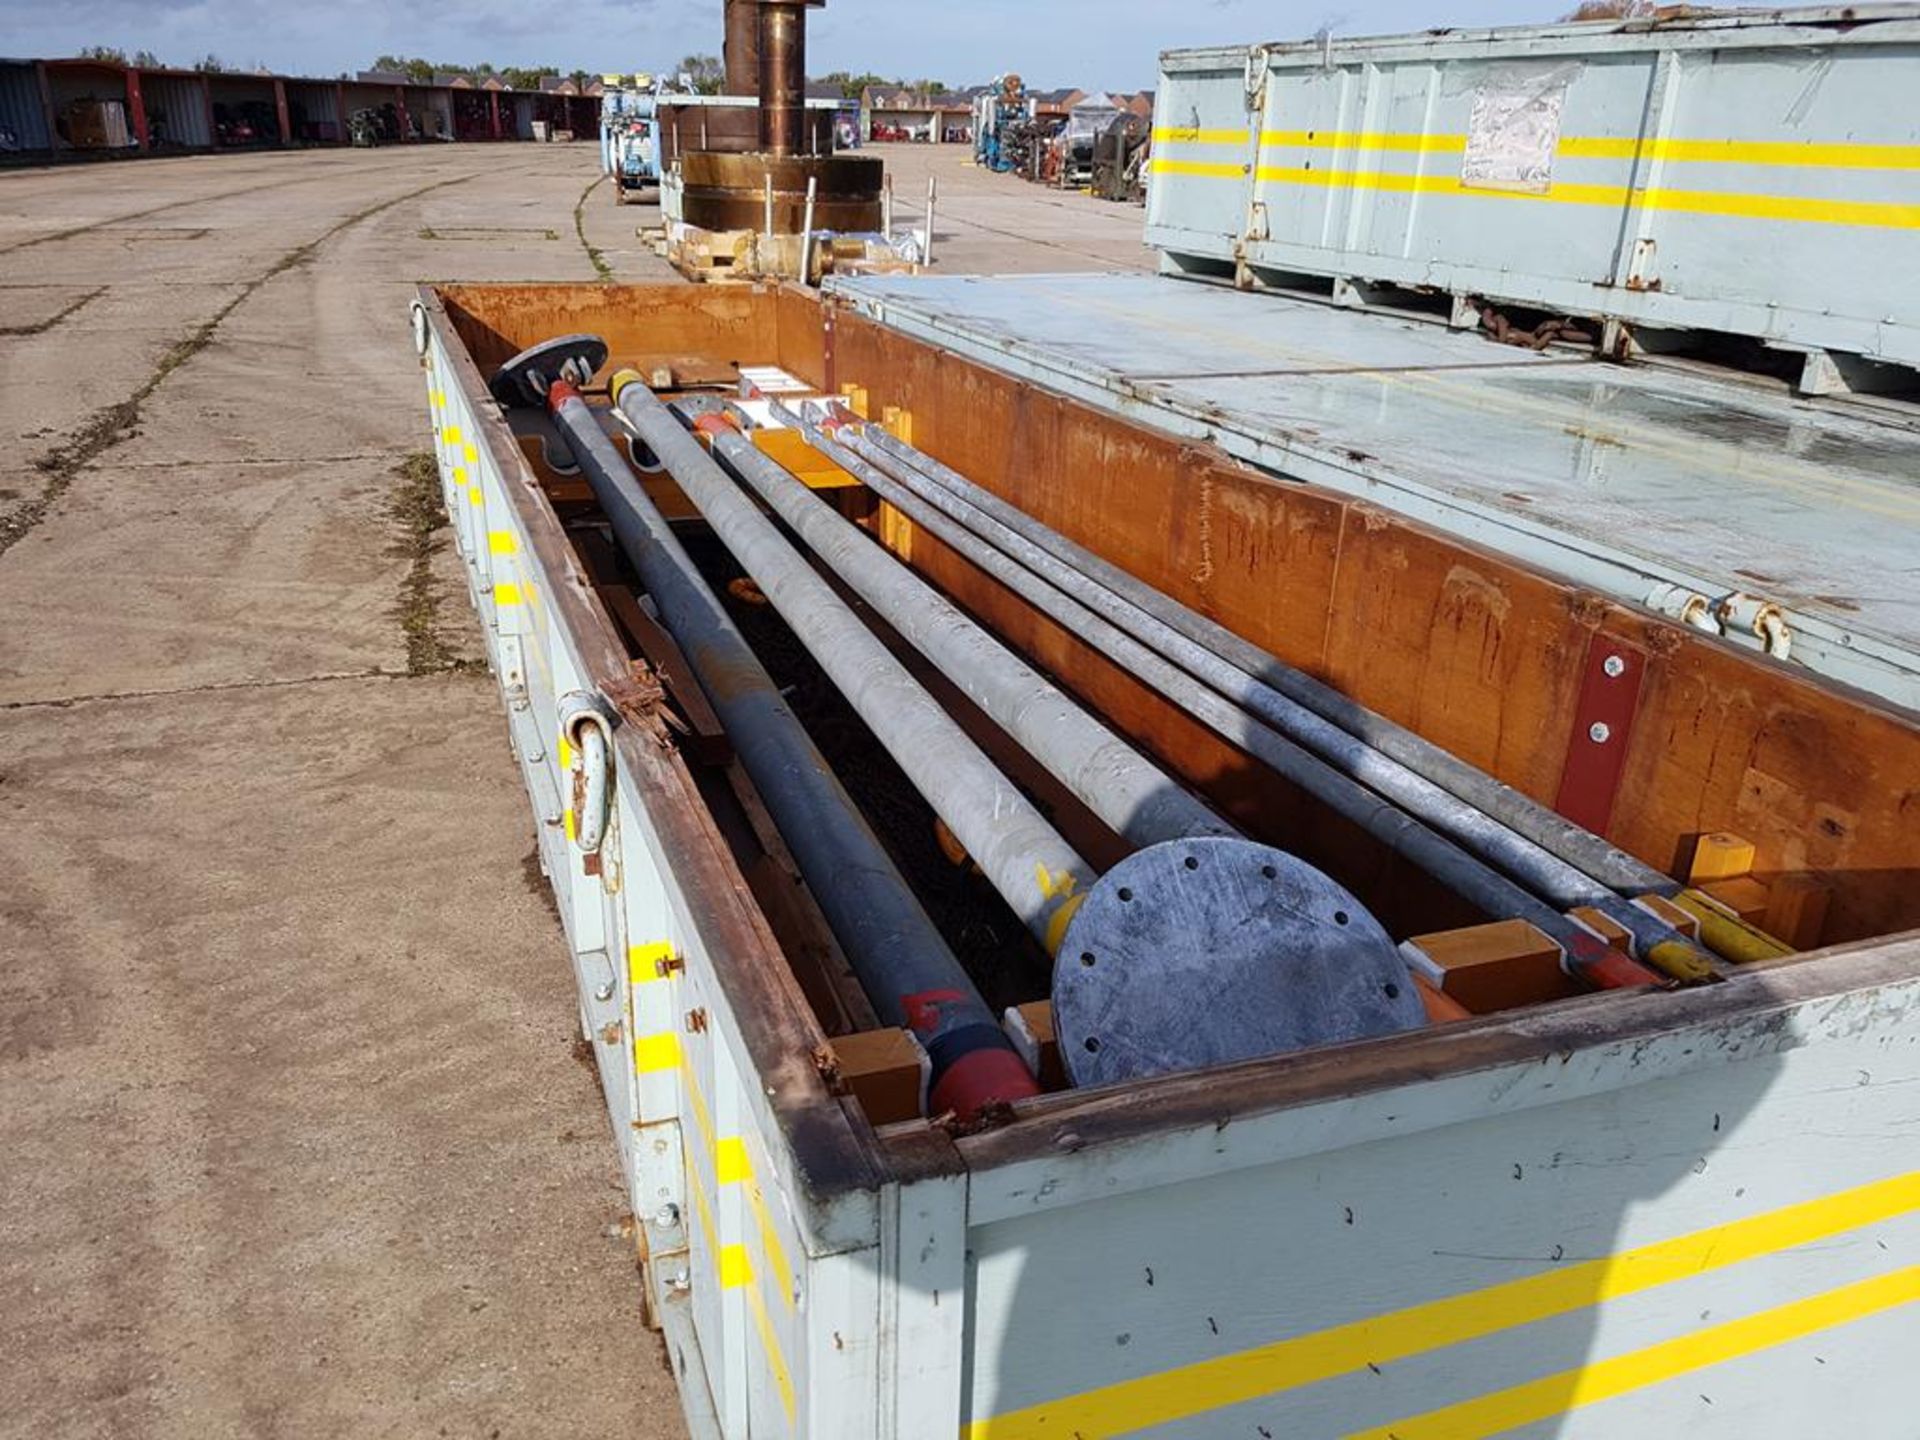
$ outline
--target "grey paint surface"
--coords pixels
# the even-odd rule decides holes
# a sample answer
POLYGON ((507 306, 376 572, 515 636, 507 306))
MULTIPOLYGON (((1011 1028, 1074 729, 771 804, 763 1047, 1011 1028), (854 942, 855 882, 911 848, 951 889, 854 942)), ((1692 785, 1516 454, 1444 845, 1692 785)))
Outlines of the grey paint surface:
POLYGON ((890 324, 1163 428, 1214 439, 1231 452, 1289 475, 1367 497, 1637 603, 1663 582, 1715 597, 1742 590, 1779 602, 1795 625, 1799 660, 1908 705, 1920 704, 1920 594, 1913 543, 1920 526, 1920 426, 1847 414, 1740 380, 1527 352, 1434 325, 1160 277, 1083 275, 1046 278, 880 277, 834 282, 835 288, 890 324))

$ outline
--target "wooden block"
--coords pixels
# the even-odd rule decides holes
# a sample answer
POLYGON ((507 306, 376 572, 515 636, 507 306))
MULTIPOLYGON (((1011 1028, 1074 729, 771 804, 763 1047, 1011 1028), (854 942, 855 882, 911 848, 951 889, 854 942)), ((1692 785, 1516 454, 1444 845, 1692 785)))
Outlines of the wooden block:
POLYGON ((751 438, 758 448, 813 490, 857 488, 860 482, 808 443, 800 431, 791 429, 762 429, 751 431, 751 438))
POLYGON ((1069 1089, 1058 1047, 1050 1000, 1041 1000, 1021 1006, 1007 1009, 1003 1017, 1003 1027, 1045 1092, 1054 1092, 1069 1089))
POLYGON ((1664 897, 1653 895, 1645 895, 1636 900, 1635 905, 1690 939, 1699 939, 1699 922, 1696 917, 1664 897))
POLYGON ((1582 988, 1562 971, 1560 946, 1536 927, 1522 920, 1508 920, 1416 937, 1401 947, 1416 971, 1473 1014, 1485 1014, 1579 994, 1582 988))
POLYGON ((829 1042, 843 1081, 875 1126, 924 1118, 930 1063, 924 1050, 911 1032, 896 1028, 838 1037, 829 1042))
POLYGON ((913 416, 911 411, 898 406, 887 406, 883 408, 882 422, 883 428, 905 444, 913 445, 913 416))
POLYGON ((1769 883, 1769 903, 1761 925, 1762 929, 1798 950, 1814 949, 1819 945, 1831 894, 1830 888, 1816 876, 1802 871, 1775 876, 1769 883))
POLYGON ((1748 924, 1758 926, 1766 915, 1770 904, 1770 886, 1749 876, 1741 876, 1702 884, 1696 887, 1716 903, 1748 924))
POLYGON ((1698 836, 1689 870, 1689 882, 1699 887, 1709 882, 1739 878, 1749 874, 1755 862, 1755 845, 1739 836, 1723 832, 1698 836))
POLYGON ((1631 936, 1625 928, 1593 907, 1579 907, 1569 912, 1571 918, 1596 934, 1612 947, 1631 953, 1631 936))
POLYGON ((846 405, 857 416, 863 420, 869 418, 868 405, 868 392, 866 387, 854 384, 846 384, 841 387, 841 395, 846 405))
POLYGON ((1437 1025, 1473 1018, 1472 1013, 1457 1001, 1440 990, 1422 976, 1414 975, 1414 983, 1425 1008, 1428 1021, 1437 1025))

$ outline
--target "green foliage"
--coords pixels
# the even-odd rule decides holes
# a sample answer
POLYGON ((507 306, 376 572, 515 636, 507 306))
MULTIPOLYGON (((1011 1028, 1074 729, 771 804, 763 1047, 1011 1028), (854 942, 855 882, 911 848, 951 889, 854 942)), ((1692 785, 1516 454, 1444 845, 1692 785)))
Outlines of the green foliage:
POLYGON ((137 69, 157 69, 164 68, 163 63, 155 52, 146 49, 142 49, 135 52, 130 63, 137 69))
POLYGON ((899 87, 903 82, 873 73, 854 74, 846 71, 836 71, 820 77, 818 83, 837 87, 844 98, 858 99, 868 87, 899 87))
POLYGON ((125 51, 112 47, 96 45, 83 48, 78 53, 78 58, 112 64, 123 65, 127 63, 127 57, 125 51))
POLYGON ((203 73, 225 73, 230 69, 217 55, 210 53, 194 62, 193 70, 203 73))
POLYGON ((675 70, 675 74, 685 74, 690 78, 697 93, 705 95, 719 94, 723 88, 725 76, 724 67, 718 57, 707 55, 690 55, 682 58, 675 70))

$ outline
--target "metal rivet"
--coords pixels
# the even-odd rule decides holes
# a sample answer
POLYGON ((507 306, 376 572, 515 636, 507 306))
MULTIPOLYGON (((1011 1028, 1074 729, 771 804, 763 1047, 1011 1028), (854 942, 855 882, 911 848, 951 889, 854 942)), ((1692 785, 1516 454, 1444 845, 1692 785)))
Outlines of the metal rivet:
POLYGON ((678 1205, 667 1203, 658 1208, 652 1218, 654 1227, 668 1231, 675 1228, 680 1224, 680 1211, 678 1205))
POLYGON ((1611 739, 1611 731, 1609 726, 1603 722, 1595 722, 1589 730, 1589 736, 1593 743, 1600 744, 1606 744, 1611 739))
POLYGON ((1604 660, 1603 669, 1607 677, 1617 679, 1625 674, 1627 667, 1625 660, 1620 655, 1610 655, 1604 660))

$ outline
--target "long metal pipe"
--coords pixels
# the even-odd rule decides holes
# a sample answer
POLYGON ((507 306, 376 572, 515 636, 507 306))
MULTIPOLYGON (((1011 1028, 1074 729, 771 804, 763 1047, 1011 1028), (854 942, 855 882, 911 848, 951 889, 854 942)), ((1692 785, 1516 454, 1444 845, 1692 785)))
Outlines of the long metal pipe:
POLYGON ((1602 987, 1657 983, 1657 978, 1546 903, 1423 824, 1312 755, 1115 626, 1087 606, 996 549, 882 469, 838 442, 799 412, 776 401, 776 414, 800 428, 808 440, 912 521, 1221 736, 1265 764, 1490 915, 1526 919, 1561 945, 1574 972, 1602 987))
POLYGON ((1139 848, 1169 840, 1237 833, 1229 824, 991 635, 735 429, 710 428, 714 456, 767 503, 835 574, 1122 838, 1139 848))
POLYGON ((1057 949, 1080 896, 1093 884, 1095 873, 853 612, 633 371, 622 371, 611 380, 616 405, 634 431, 666 466, 688 497, 967 851, 989 880, 1051 955, 1057 949))
POLYGON ((680 644, 823 912, 882 1019, 915 1030, 933 1062, 935 1106, 971 1117, 989 1104, 1037 1093, 1037 1086, 992 1014, 846 791, 587 405, 572 386, 559 380, 547 390, 548 410, 665 622, 680 644))
POLYGON ((798 155, 806 150, 805 91, 806 57, 806 20, 803 0, 760 0, 759 70, 760 134, 761 150, 776 156, 798 155))
POLYGON ((1445 790, 1609 888, 1634 894, 1674 892, 1678 884, 1642 861, 1413 732, 1281 661, 1227 629, 1092 553, 947 466, 879 431, 867 437, 890 458, 905 464, 1185 639, 1214 653, 1254 681, 1351 734, 1401 766, 1445 790))
POLYGON ((952 470, 875 427, 847 427, 846 442, 867 458, 885 466, 918 496, 1071 596, 1094 607, 1117 627, 1291 739, 1521 881, 1561 910, 1590 905, 1629 933, 1640 955, 1673 978, 1697 984, 1717 974, 1711 956, 1680 932, 1494 816, 1483 811, 1165 622, 1134 597, 1147 594, 1179 609, 1178 603, 1109 565, 1002 501, 991 509, 981 500, 995 498, 952 470), (1107 575, 1125 580, 1125 592, 1105 582, 1107 575), (1077 560, 1102 569, 1097 577, 1077 560))

